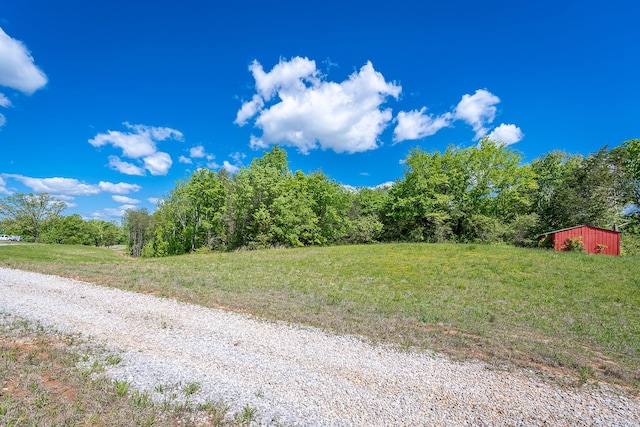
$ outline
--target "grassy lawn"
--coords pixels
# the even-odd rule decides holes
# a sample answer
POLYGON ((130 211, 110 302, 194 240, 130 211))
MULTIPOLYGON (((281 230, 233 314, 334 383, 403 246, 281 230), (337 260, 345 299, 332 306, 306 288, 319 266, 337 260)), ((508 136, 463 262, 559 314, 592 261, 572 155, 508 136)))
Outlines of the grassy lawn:
POLYGON ((267 318, 314 325, 336 332, 363 336, 370 340, 396 343, 406 348, 417 347, 441 351, 457 359, 478 358, 499 367, 526 366, 541 372, 561 373, 579 384, 594 378, 623 386, 637 394, 640 387, 640 258, 599 256, 497 246, 436 244, 382 244, 378 245, 268 250, 228 253, 213 253, 155 259, 131 259, 114 250, 75 246, 13 245, 0 247, 0 266, 29 270, 75 278, 103 285, 163 296, 212 307, 219 307, 267 318))

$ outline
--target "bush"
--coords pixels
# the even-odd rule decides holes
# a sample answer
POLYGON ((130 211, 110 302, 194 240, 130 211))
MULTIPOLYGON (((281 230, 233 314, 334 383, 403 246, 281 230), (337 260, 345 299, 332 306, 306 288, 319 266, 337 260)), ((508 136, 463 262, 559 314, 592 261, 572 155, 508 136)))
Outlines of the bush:
POLYGON ((632 233, 623 232, 621 236, 621 255, 630 256, 636 256, 640 255, 640 235, 632 233))
POLYGON ((538 227, 539 221, 539 216, 535 213, 525 215, 518 215, 510 222, 508 224, 503 233, 502 238, 506 243, 521 247, 530 247, 540 243, 535 241, 535 232, 538 227))
POLYGON ((582 236, 579 236, 575 238, 567 238, 561 248, 563 251, 574 252, 584 252, 584 244, 582 240, 582 236))
POLYGON ((551 236, 549 235, 546 236, 538 242, 538 247, 546 249, 552 249, 554 245, 553 244, 553 240, 551 236))

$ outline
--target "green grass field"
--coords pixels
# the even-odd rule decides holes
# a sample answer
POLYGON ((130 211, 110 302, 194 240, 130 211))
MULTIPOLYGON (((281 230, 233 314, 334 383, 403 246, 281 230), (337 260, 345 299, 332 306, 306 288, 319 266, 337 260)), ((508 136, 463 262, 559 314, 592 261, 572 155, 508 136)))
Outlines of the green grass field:
POLYGON ((0 266, 60 275, 104 285, 247 313, 266 318, 318 326, 334 332, 358 335, 374 341, 397 343, 403 348, 419 347, 443 352, 456 359, 481 359, 497 367, 522 366, 534 368, 538 372, 560 374, 576 384, 594 379, 617 384, 636 394, 640 387, 640 258, 601 256, 497 246, 438 244, 382 244, 363 246, 322 247, 200 254, 156 259, 131 259, 114 250, 75 246, 13 245, 0 247, 0 266))

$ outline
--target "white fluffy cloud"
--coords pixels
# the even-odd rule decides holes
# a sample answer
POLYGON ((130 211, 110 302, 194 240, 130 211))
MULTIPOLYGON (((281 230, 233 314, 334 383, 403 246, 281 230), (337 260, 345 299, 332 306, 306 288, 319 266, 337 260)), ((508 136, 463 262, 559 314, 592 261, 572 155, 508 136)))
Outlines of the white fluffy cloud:
POLYGON ((117 195, 113 195, 112 198, 115 202, 119 203, 132 205, 141 203, 140 202, 140 200, 132 198, 125 196, 117 195))
POLYGON ((503 123, 494 129, 488 136, 489 139, 493 141, 501 142, 507 145, 513 144, 519 142, 524 136, 520 128, 513 124, 505 124, 503 123))
POLYGON ((479 89, 472 95, 467 94, 463 96, 461 100, 456 107, 453 114, 455 119, 462 120, 471 126, 476 133, 475 139, 479 139, 487 133, 486 125, 492 123, 495 118, 497 108, 494 106, 500 102, 499 98, 486 90, 479 89))
POLYGON ((117 156, 109 156, 109 165, 112 169, 116 170, 121 173, 129 175, 144 176, 146 171, 143 168, 139 167, 132 163, 123 161, 117 156))
POLYGON ((200 145, 198 146, 192 147, 189 151, 191 159, 192 158, 201 158, 205 157, 206 153, 204 146, 200 145))
MULTIPOLYGON (((8 35, 0 27, 0 86, 3 86, 18 90, 26 94, 31 94, 46 85, 47 81, 47 76, 34 64, 34 60, 24 45, 19 41, 12 38, 8 35)), ((0 107, 7 108, 11 106, 11 101, 4 93, 0 93, 0 107)), ((0 113, 0 128, 6 124, 6 117, 0 113)))
POLYGON ((93 147, 99 147, 110 145, 122 150, 122 155, 127 158, 136 160, 139 165, 124 161, 116 156, 109 156, 109 166, 122 173, 132 175, 145 175, 145 168, 153 175, 166 175, 172 164, 171 156, 167 153, 158 151, 156 143, 169 140, 183 141, 183 134, 177 130, 165 127, 155 127, 143 125, 134 125, 124 122, 123 124, 130 130, 129 132, 111 131, 97 135, 88 141, 93 147))
POLYGON ((224 159, 222 168, 226 170, 229 174, 233 174, 237 173, 240 169, 241 168, 237 166, 230 163, 229 161, 225 160, 224 159))
POLYGON ((205 148, 203 145, 199 145, 193 147, 189 149, 189 157, 182 155, 178 159, 180 163, 187 164, 191 165, 195 163, 197 168, 205 166, 211 169, 218 169, 221 167, 214 161, 215 157, 213 154, 207 153, 205 148))
POLYGON ((0 194, 10 195, 11 193, 6 187, 6 183, 2 177, 0 177, 0 194))
POLYGON ((152 175, 157 176, 162 176, 167 174, 172 164, 172 160, 169 154, 164 152, 157 152, 149 156, 143 157, 144 166, 152 175))
POLYGON ((131 192, 137 192, 142 188, 136 184, 132 184, 121 182, 116 184, 104 181, 100 181, 98 185, 102 191, 117 194, 127 194, 131 192))
POLYGON ((104 212, 107 216, 114 217, 123 217, 127 210, 136 209, 139 207, 133 204, 125 204, 123 205, 122 205, 117 208, 106 208, 105 207, 104 212))
POLYGON ((6 107, 4 108, 11 106, 11 103, 9 99, 2 93, 0 93, 0 107, 6 107))
POLYGON ((20 91, 26 94, 31 94, 46 85, 47 81, 47 77, 34 63, 33 58, 23 43, 10 37, 0 27, 0 85, 12 88, 20 91))
POLYGON ((408 112, 400 111, 395 120, 398 124, 394 130, 393 141, 398 142, 405 140, 413 140, 422 138, 433 135, 443 128, 451 125, 452 117, 452 113, 447 113, 437 116, 426 114, 426 106, 419 110, 415 110, 408 112))
MULTIPOLYGON (((479 139, 487 134, 489 125, 495 120, 497 110, 496 105, 500 102, 499 98, 487 90, 479 89, 473 95, 465 94, 453 110, 437 116, 426 113, 426 107, 408 112, 400 111, 394 121, 398 124, 394 130, 393 141, 396 142, 419 139, 433 135, 441 129, 450 126, 456 121, 463 121, 472 127, 475 133, 474 140, 479 139)), ((492 131, 488 138, 508 144, 519 142, 523 137, 523 133, 515 124, 501 124, 492 131)))
POLYGON ((100 181, 98 185, 92 184, 88 184, 72 178, 53 177, 49 178, 37 178, 16 174, 3 174, 0 177, 0 193, 6 185, 6 178, 13 179, 20 182, 31 189, 34 193, 50 193, 63 200, 73 200, 74 196, 90 196, 105 192, 117 194, 125 194, 138 191, 142 188, 136 184, 131 184, 122 182, 115 184, 110 182, 100 181))
POLYGON ((238 112, 236 118, 234 122, 235 123, 241 126, 245 125, 248 120, 249 119, 257 114, 264 106, 264 102, 261 96, 257 94, 254 94, 252 100, 244 103, 241 108, 238 112))
POLYGON ((331 149, 338 153, 346 152, 350 153, 361 152, 377 148, 379 136, 392 119, 392 111, 381 107, 389 96, 397 99, 401 91, 400 85, 386 82, 382 74, 375 70, 371 62, 367 62, 360 70, 350 75, 348 79, 340 83, 325 81, 320 78, 315 62, 306 58, 296 57, 288 61, 282 60, 270 72, 265 72, 261 64, 256 61, 249 67, 255 80, 257 92, 250 101, 245 102, 237 113, 235 123, 242 126, 255 116, 255 126, 263 131, 261 136, 252 135, 250 143, 251 148, 264 148, 277 143, 295 147, 304 154, 319 146, 323 149, 331 149))
POLYGON ((17 180, 37 193, 47 193, 65 196, 80 196, 94 195, 100 193, 100 188, 96 185, 86 184, 75 179, 58 177, 46 178, 36 178, 15 174, 3 174, 3 177, 17 180))

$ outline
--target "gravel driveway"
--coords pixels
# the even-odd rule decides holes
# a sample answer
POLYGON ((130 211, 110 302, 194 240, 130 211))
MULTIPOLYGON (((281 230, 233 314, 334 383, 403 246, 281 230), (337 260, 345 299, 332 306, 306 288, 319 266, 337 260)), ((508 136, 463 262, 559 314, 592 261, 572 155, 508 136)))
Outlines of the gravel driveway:
POLYGON ((367 344, 356 338, 330 335, 317 329, 268 322, 248 316, 94 285, 53 276, 0 268, 0 310, 35 320, 65 332, 79 332, 120 351, 123 361, 108 372, 110 376, 131 382, 134 387, 153 393, 155 385, 201 383, 202 387, 194 399, 219 399, 257 408, 260 424, 343 426, 472 425, 567 425, 640 426, 640 400, 617 394, 603 387, 565 388, 539 380, 531 373, 523 371, 508 372, 492 369, 480 363, 453 363, 435 354, 396 351, 391 347, 367 344))

